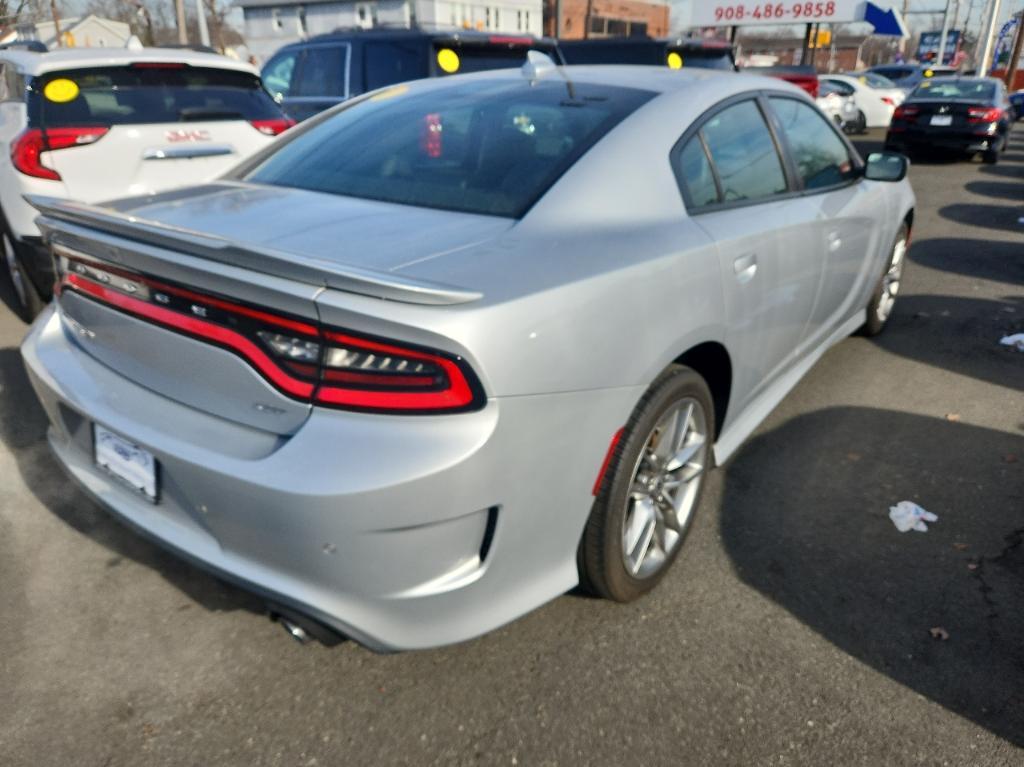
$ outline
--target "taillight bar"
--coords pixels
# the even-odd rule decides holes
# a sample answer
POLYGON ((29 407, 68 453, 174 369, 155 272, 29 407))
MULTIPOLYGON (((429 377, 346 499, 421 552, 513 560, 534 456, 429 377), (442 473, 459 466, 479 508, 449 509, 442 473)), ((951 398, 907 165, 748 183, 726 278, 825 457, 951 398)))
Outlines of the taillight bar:
POLYGON ((270 136, 277 136, 295 125, 295 120, 287 117, 278 118, 249 120, 250 124, 259 132, 270 136))
POLYGON ((998 122, 1003 116, 1003 110, 997 107, 977 106, 968 107, 968 122, 972 124, 980 124, 998 122))
POLYGON ((33 128, 26 129, 12 142, 10 151, 12 163, 17 170, 26 175, 49 180, 62 180, 58 172, 42 163, 42 153, 49 152, 95 143, 109 131, 109 126, 81 126, 79 127, 64 127, 43 129, 33 128))
POLYGON ((57 245, 53 251, 68 267, 60 269, 56 292, 59 296, 66 287, 85 297, 148 322, 233 352, 286 396, 329 407, 383 413, 449 413, 479 409, 486 402, 478 380, 463 358, 440 351, 379 339, 314 324, 227 299, 198 292, 79 257, 78 253, 57 245))

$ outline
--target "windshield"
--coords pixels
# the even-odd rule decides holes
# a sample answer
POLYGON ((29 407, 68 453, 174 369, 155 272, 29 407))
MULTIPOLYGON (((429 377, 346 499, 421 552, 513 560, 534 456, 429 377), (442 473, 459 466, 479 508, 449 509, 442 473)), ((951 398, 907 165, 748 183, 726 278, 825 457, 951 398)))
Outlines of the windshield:
POLYGON ((29 115, 33 125, 46 127, 159 123, 174 123, 186 121, 275 119, 282 116, 280 109, 263 88, 257 75, 245 72, 171 64, 155 63, 131 66, 78 69, 49 73, 34 79, 29 99, 29 115))
POLYGON ((655 94, 637 89, 578 84, 570 87, 559 78, 532 84, 518 78, 514 80, 476 79, 418 93, 401 84, 342 110, 288 142, 245 177, 252 182, 411 205, 518 218, 594 143, 655 94))
POLYGON ((923 97, 931 99, 961 99, 986 102, 995 100, 995 84, 981 80, 952 80, 934 79, 924 81, 912 92, 911 97, 923 97))

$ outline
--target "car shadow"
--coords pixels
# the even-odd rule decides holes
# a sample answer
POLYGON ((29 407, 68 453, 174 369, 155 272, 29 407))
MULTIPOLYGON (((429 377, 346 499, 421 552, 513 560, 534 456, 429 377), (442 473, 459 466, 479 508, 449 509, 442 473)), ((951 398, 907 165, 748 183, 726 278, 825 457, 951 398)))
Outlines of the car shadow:
POLYGON ((962 238, 937 238, 915 241, 909 253, 910 260, 925 267, 982 279, 1012 284, 1024 285, 1024 246, 1016 242, 962 238))
POLYGON ((941 217, 956 223, 985 228, 1016 232, 1024 236, 1024 225, 1020 220, 1024 214, 1024 206, 962 203, 957 203, 940 208, 938 212, 941 217))
POLYGON ((983 174, 1016 179, 1024 179, 1024 164, 1012 163, 1014 164, 986 165, 978 169, 983 174))
POLYGON ((198 604, 211 611, 248 610, 257 613, 266 613, 265 607, 257 598, 186 563, 127 528, 85 495, 65 473, 50 451, 46 437, 48 420, 31 386, 19 352, 16 348, 0 348, 0 440, 14 457, 24 484, 40 503, 65 524, 108 549, 111 555, 106 561, 105 567, 117 567, 127 558, 152 569, 198 604))
POLYGON ((1024 365, 1018 351, 1000 344, 1001 337, 1022 331, 1024 320, 1024 295, 1011 295, 998 300, 968 298, 960 295, 905 294, 900 296, 886 332, 872 340, 874 344, 890 353, 962 375, 1018 391, 1024 391, 1024 365))
POLYGON ((1024 562, 1024 494, 1022 436, 903 412, 844 406, 803 414, 752 440, 728 463, 720 526, 725 548, 740 578, 853 658, 1017 745, 1024 745, 1024 562), (889 507, 908 499, 939 516, 926 533, 899 533, 888 517, 889 507))
POLYGON ((1008 181, 971 181, 964 186, 969 192, 982 196, 1019 201, 1024 203, 1024 184, 1008 181))

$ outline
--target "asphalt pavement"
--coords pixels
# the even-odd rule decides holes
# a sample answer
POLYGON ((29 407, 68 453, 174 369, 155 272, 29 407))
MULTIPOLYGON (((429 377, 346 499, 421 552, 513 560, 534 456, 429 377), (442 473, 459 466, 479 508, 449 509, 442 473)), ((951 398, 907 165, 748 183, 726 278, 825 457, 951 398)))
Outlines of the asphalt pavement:
MULTIPOLYGON (((1024 765, 1024 354, 998 344, 1002 336, 1024 329, 1024 132, 1018 128, 1015 144, 998 166, 933 159, 916 163, 910 173, 920 201, 904 287, 890 327, 879 339, 850 338, 831 350, 726 466, 714 472, 684 554, 659 588, 639 603, 622 606, 570 594, 479 640, 432 651, 378 656, 350 642, 331 648, 295 643, 264 615, 258 601, 175 559, 115 522, 67 481, 44 443, 45 419, 29 387, 16 346, 26 328, 0 305, 0 764, 6 765, 459 765, 1024 765), (940 517, 927 533, 898 533, 888 518, 888 507, 911 499, 940 517)), ((878 145, 876 133, 859 142, 866 150, 878 145)))

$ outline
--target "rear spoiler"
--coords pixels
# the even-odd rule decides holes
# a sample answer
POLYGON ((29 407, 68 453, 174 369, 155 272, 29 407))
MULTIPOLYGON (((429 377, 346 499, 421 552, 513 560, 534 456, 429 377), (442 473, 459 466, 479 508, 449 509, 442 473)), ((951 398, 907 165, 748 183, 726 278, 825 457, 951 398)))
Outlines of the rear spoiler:
POLYGON ((137 242, 312 285, 398 302, 427 305, 455 305, 480 300, 482 293, 431 282, 405 278, 387 273, 334 263, 280 250, 239 244, 227 239, 144 219, 109 208, 39 195, 26 195, 25 199, 43 215, 36 219, 47 241, 61 222, 84 227, 137 242))

